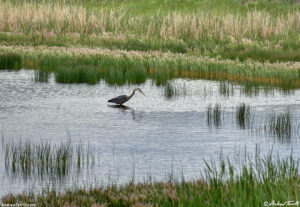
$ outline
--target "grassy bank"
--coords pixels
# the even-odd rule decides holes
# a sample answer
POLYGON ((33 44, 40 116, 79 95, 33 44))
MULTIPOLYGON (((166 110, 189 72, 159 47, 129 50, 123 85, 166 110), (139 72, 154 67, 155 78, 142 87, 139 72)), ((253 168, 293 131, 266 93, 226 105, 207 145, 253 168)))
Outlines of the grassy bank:
POLYGON ((117 49, 147 51, 153 50, 168 51, 179 53, 189 53, 216 56, 220 55, 225 58, 238 58, 242 60, 249 58, 264 61, 300 61, 300 42, 299 38, 300 22, 300 5, 285 3, 281 5, 272 3, 256 4, 247 3, 243 4, 239 1, 232 0, 220 1, 191 1, 183 3, 176 1, 168 1, 162 2, 152 1, 150 8, 147 1, 134 2, 130 1, 105 3, 97 3, 83 4, 77 3, 63 4, 59 1, 40 3, 28 1, 19 1, 15 3, 1 0, 0 5, 0 44, 63 46, 103 47, 111 49, 117 49), (190 12, 185 11, 190 8, 190 12))
POLYGON ((10 1, 0 0, 0 43, 1 47, 0 68, 8 68, 8 61, 15 69, 18 64, 22 67, 41 69, 47 68, 57 73, 57 81, 65 83, 87 82, 93 84, 104 78, 110 84, 141 83, 148 77, 155 79, 157 84, 166 83, 167 79, 179 77, 217 79, 235 81, 247 81, 255 83, 288 87, 299 87, 300 35, 300 5, 295 1, 264 1, 214 0, 210 1, 194 0, 185 2, 179 1, 144 1, 94 1, 90 0, 82 1, 73 0, 65 1, 36 1, 18 0, 10 1), (22 63, 12 63, 6 56, 10 54, 15 54, 22 59, 22 63), (55 47, 55 54, 45 54, 46 50, 53 51, 55 47), (78 54, 73 54, 74 49, 78 54))
POLYGON ((298 168, 300 163, 291 156, 284 158, 279 158, 271 153, 264 157, 257 152, 254 157, 248 157, 246 162, 240 166, 235 166, 227 159, 220 158, 219 164, 211 163, 207 163, 201 179, 193 181, 184 181, 178 182, 172 179, 167 182, 157 182, 131 183, 121 186, 112 185, 104 187, 86 189, 72 190, 61 193, 53 191, 37 195, 33 193, 29 194, 9 195, 3 197, 2 202, 7 204, 22 203, 34 203, 38 206, 262 206, 273 201, 283 203, 287 201, 299 202, 300 197, 299 188, 300 181, 298 168))

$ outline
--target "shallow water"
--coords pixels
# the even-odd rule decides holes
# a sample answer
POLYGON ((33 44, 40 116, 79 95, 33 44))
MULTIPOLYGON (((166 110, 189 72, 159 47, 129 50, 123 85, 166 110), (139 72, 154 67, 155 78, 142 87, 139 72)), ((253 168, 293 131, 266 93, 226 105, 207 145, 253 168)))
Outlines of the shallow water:
MULTIPOLYGON (((284 93, 278 90, 272 90, 266 91, 261 89, 250 95, 244 92, 243 87, 236 85, 232 86, 229 93, 224 94, 220 88, 220 82, 203 80, 186 80, 178 79, 171 82, 176 91, 175 95, 170 97, 165 96, 165 88, 153 85, 150 80, 139 86, 134 85, 118 87, 110 86, 103 82, 96 85, 78 84, 57 84, 52 75, 47 83, 36 82, 35 72, 30 70, 10 71, 0 71, 0 131, 5 140, 29 140, 34 143, 46 140, 54 144, 65 142, 70 136, 73 143, 80 143, 89 144, 95 152, 96 162, 93 169, 85 170, 79 175, 72 175, 69 179, 62 182, 56 182, 57 188, 63 188, 109 183, 125 183, 131 180, 140 181, 151 177, 157 180, 167 180, 171 174, 176 178, 194 179, 198 178, 204 165, 203 160, 217 160, 221 152, 232 160, 238 162, 243 156, 241 152, 246 147, 248 152, 254 152, 257 146, 263 154, 272 149, 281 156, 289 155, 292 149, 296 158, 299 157, 300 147, 298 139, 300 122, 300 90, 296 90, 290 93, 284 93), (291 136, 281 137, 269 133, 265 128, 267 118, 272 114, 288 113, 291 117, 291 136), (236 109, 242 102, 251 107, 251 127, 244 129, 240 127, 236 120, 236 109), (126 108, 115 107, 107 103, 108 99, 121 94, 130 94, 135 87, 140 87, 147 96, 138 93, 126 104, 126 108), (214 108, 217 103, 221 105, 221 116, 218 125, 213 121, 208 125, 207 110, 210 105, 214 108)), ((5 172, 4 153, 1 146, 0 167, 0 196, 9 192, 19 192, 53 185, 53 181, 34 179, 24 180, 22 176, 13 178, 5 172)))

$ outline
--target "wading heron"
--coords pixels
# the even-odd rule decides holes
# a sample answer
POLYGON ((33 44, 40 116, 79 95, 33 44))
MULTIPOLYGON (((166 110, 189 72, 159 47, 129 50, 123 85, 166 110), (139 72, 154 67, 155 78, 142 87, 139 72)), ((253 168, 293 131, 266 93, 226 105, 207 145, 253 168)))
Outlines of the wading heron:
POLYGON ((133 90, 132 94, 128 96, 126 95, 121 95, 116 97, 109 100, 107 101, 110 102, 121 105, 129 100, 134 96, 135 92, 135 91, 139 91, 140 92, 145 96, 145 95, 140 88, 137 88, 133 90))

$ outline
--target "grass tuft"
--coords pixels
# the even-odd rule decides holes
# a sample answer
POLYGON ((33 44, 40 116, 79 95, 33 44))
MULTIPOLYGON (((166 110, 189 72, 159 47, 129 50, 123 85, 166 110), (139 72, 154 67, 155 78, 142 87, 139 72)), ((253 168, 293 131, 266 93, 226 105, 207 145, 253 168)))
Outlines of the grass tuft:
POLYGON ((246 106, 246 104, 241 104, 238 108, 237 106, 236 119, 238 124, 241 129, 249 129, 251 125, 251 117, 250 106, 246 106))
POLYGON ((13 178, 21 177, 22 179, 26 180, 37 177, 41 179, 49 178, 53 180, 61 180, 65 178, 75 169, 80 170, 83 166, 92 167, 94 164, 94 153, 87 147, 81 146, 75 147, 70 140, 57 146, 46 142, 35 144, 28 141, 22 142, 21 139, 18 143, 12 142, 6 142, 2 137, 6 173, 13 178))
POLYGON ((268 130, 271 135, 276 137, 281 140, 290 140, 292 136, 292 125, 291 116, 289 111, 288 111, 285 113, 279 114, 277 115, 274 113, 267 118, 267 123, 265 126, 265 130, 268 130))

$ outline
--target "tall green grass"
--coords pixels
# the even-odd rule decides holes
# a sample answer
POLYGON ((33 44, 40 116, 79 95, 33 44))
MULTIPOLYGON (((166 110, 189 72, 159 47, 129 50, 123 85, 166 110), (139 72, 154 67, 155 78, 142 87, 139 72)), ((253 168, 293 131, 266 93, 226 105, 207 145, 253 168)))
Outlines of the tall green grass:
POLYGON ((21 67, 21 56, 19 54, 11 53, 3 53, 5 54, 0 54, 0 70, 3 69, 20 69, 21 67))
POLYGON ((56 70, 55 77, 56 81, 60 83, 83 83, 94 84, 98 82, 100 80, 101 76, 100 71, 94 68, 87 66, 86 67, 82 66, 81 67, 67 68, 60 68, 60 67, 56 70))

